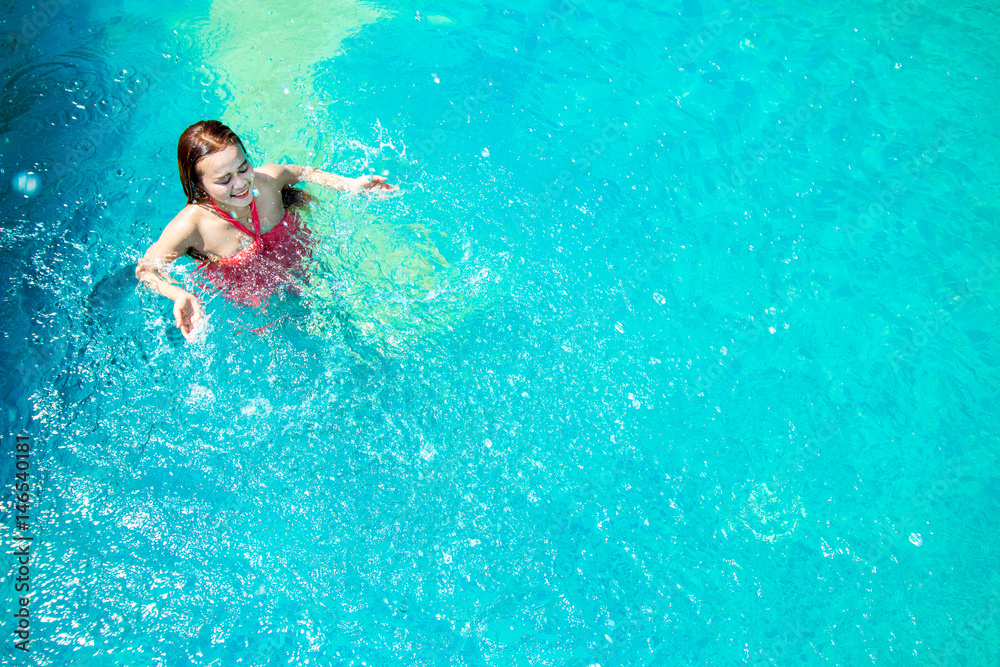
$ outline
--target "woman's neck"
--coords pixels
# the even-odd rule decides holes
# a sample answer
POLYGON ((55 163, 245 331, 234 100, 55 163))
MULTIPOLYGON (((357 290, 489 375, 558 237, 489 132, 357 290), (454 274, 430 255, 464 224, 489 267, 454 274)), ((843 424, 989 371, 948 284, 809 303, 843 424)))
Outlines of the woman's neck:
POLYGON ((216 209, 223 212, 241 222, 247 220, 251 217, 253 200, 249 203, 242 206, 236 207, 228 205, 224 205, 214 199, 209 203, 213 204, 216 209))

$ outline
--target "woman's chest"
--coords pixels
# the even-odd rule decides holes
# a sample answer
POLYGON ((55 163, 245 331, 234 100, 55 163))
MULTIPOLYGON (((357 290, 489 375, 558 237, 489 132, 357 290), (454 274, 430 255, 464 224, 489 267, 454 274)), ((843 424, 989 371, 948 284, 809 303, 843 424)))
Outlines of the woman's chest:
MULTIPOLYGON (((255 228, 252 215, 238 220, 236 224, 217 215, 209 215, 200 226, 204 253, 216 259, 231 257, 253 244, 255 228)), ((263 237, 281 224, 284 214, 283 208, 279 207, 261 207, 258 211, 259 234, 263 237)))

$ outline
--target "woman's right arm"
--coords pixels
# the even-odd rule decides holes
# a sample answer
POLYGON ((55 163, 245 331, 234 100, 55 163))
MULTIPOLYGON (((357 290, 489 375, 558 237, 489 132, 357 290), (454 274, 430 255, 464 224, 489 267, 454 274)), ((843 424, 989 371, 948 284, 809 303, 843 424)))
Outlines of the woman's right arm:
POLYGON ((176 326, 181 329, 186 338, 192 334, 203 317, 203 312, 197 298, 179 286, 176 282, 163 272, 172 262, 192 248, 198 249, 202 246, 200 234, 188 211, 184 211, 168 224, 158 240, 150 246, 138 264, 136 271, 137 279, 156 292, 171 299, 174 303, 173 312, 176 326))

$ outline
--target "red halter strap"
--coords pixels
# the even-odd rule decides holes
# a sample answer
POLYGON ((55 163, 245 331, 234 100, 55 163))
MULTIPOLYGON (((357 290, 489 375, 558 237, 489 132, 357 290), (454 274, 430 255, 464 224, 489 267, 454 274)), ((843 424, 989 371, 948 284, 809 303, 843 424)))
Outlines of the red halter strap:
POLYGON ((211 198, 209 198, 210 203, 217 213, 224 219, 228 221, 240 230, 253 238, 255 243, 259 243, 261 239, 259 218, 255 204, 255 199, 252 198, 250 206, 251 210, 251 215, 254 227, 253 234, 248 230, 233 217, 225 213, 219 209, 211 198))

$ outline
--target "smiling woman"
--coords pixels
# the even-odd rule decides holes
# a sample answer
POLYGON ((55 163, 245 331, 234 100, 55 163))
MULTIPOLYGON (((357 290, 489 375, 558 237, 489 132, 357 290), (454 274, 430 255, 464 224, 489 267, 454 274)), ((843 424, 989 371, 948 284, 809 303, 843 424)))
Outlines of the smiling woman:
POLYGON ((162 272, 165 267, 184 254, 199 260, 202 286, 214 286, 238 303, 260 307, 276 289, 300 275, 309 250, 309 234, 302 224, 297 211, 307 206, 312 198, 291 186, 303 181, 323 185, 343 192, 396 189, 379 176, 367 176, 351 179, 303 166, 270 164, 254 169, 248 160, 243 142, 231 129, 215 119, 194 124, 183 132, 178 143, 178 164, 182 185, 188 202, 145 253, 136 270, 137 279, 173 301, 175 322, 187 338, 194 332, 204 317, 197 297, 179 286, 162 272))

